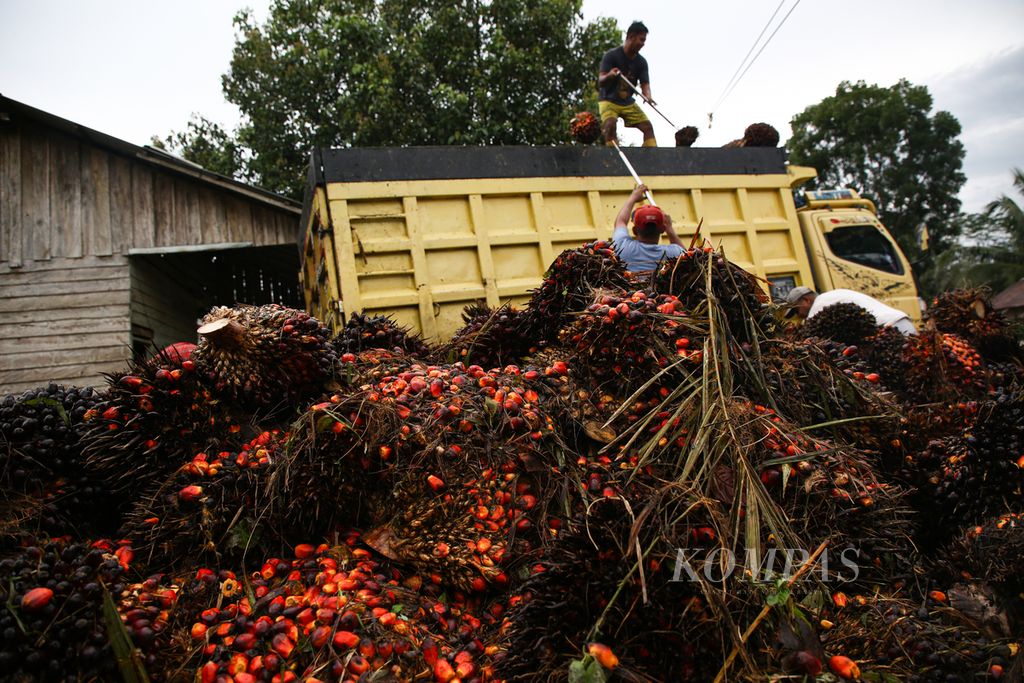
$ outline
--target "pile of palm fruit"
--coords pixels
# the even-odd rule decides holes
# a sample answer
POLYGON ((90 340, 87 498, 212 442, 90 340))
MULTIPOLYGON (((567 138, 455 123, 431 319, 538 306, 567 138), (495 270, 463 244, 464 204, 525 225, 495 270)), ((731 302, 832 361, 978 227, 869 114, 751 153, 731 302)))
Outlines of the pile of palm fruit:
POLYGON ((1024 546, 1024 353, 1009 324, 992 311, 985 291, 956 291, 933 302, 931 317, 914 338, 876 327, 864 310, 836 305, 803 327, 789 328, 756 279, 710 248, 692 248, 642 280, 631 279, 606 241, 561 253, 526 307, 468 307, 463 328, 444 344, 431 345, 386 317, 354 315, 336 335, 305 313, 274 306, 215 307, 201 323, 199 344, 133 361, 98 391, 53 385, 0 400, 0 620, 3 670, 15 680, 200 681, 204 683, 355 681, 674 681, 773 680, 958 681, 1021 680, 1024 546))

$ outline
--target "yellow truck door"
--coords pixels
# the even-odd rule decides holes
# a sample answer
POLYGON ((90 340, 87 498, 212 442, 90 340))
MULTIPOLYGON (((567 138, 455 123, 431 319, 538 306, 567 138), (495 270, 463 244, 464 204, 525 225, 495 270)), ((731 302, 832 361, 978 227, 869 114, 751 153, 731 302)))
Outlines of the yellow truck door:
POLYGON ((856 208, 833 209, 804 211, 800 214, 801 224, 819 291, 843 288, 865 293, 907 313, 915 321, 921 320, 921 309, 909 262, 891 236, 870 210, 856 208))

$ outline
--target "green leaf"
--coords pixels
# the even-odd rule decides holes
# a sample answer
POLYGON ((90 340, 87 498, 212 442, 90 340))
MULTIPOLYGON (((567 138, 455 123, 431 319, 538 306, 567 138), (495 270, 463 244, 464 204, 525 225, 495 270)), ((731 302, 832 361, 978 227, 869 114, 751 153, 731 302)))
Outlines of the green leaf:
POLYGON ((61 403, 55 399, 44 397, 37 398, 24 401, 24 405, 31 407, 35 407, 40 405, 44 405, 50 407, 55 408, 66 426, 70 426, 70 419, 61 403))
POLYGON ((138 652, 135 648, 119 615, 115 603, 106 586, 101 583, 103 590, 103 614, 107 632, 107 636, 116 659, 124 683, 148 683, 149 679, 138 652))
POLYGON ((791 591, 787 588, 781 588, 776 592, 771 594, 766 598, 766 603, 771 606, 778 606, 785 605, 789 599, 791 591))
POLYGON ((607 673, 603 667, 593 658, 588 655, 581 659, 572 661, 569 666, 568 679, 569 683, 605 683, 607 680, 607 673))

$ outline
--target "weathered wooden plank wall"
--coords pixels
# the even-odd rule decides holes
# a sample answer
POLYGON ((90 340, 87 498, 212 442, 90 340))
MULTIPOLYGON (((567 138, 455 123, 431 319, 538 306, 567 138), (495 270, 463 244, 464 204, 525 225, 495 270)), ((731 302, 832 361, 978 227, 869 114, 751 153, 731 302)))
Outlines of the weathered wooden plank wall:
POLYGON ((196 246, 246 242, 259 246, 293 244, 299 212, 277 207, 129 154, 116 147, 108 148, 30 119, 0 125, 0 394, 16 392, 52 381, 84 385, 101 385, 103 371, 118 369, 131 354, 131 324, 152 323, 158 341, 190 339, 192 312, 181 316, 182 300, 160 273, 131 272, 128 253, 133 248, 196 246))
POLYGON ((206 307, 198 304, 203 294, 190 288, 197 280, 194 272, 178 268, 170 269, 153 264, 156 259, 132 259, 131 276, 132 324, 146 328, 153 332, 153 343, 160 348, 177 341, 197 342, 196 321, 206 307), (188 302, 196 302, 197 308, 192 310, 188 302))
POLYGON ((49 382, 93 386, 103 384, 102 372, 118 369, 130 355, 130 288, 128 258, 123 256, 54 258, 46 262, 36 262, 31 270, 9 271, 0 275, 0 387, 4 393, 14 393, 49 382))
POLYGON ((3 208, 0 238, 0 264, 13 269, 28 261, 123 253, 132 248, 191 246, 250 241, 255 246, 292 244, 299 214, 267 205, 136 159, 127 158, 65 134, 37 127, 0 127, 0 204, 3 208))

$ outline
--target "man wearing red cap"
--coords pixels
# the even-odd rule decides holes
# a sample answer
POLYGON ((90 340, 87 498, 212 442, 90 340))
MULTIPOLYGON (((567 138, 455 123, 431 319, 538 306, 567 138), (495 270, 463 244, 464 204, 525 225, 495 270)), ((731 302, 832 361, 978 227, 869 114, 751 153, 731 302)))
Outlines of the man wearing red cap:
POLYGON ((633 216, 635 239, 629 235, 628 224, 634 205, 643 197, 647 187, 641 183, 631 194, 617 216, 612 237, 612 242, 617 255, 625 264, 628 271, 636 273, 654 270, 657 265, 662 259, 679 257, 685 250, 682 242, 672 227, 671 217, 664 213, 656 206, 646 205, 637 209, 633 216), (658 244, 662 231, 667 235, 670 244, 658 244))

